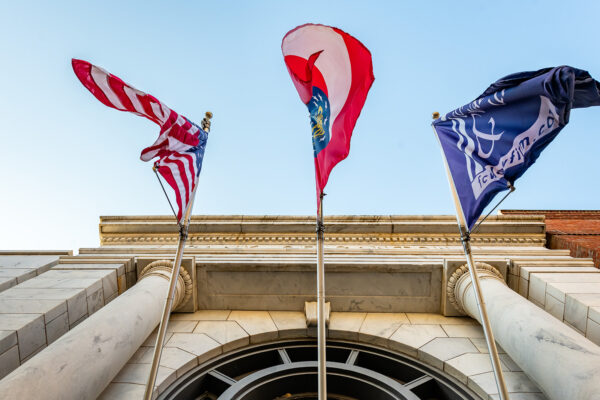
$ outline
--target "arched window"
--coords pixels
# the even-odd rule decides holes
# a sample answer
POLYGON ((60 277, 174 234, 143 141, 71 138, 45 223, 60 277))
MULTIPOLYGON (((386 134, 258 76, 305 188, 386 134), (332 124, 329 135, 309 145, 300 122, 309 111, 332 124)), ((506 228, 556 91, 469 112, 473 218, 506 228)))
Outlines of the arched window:
MULTIPOLYGON (((317 400, 317 347, 316 340, 283 341, 249 347, 222 355, 186 373, 159 396, 159 400, 181 400, 185 399, 206 400, 317 400)), ((378 348, 350 342, 338 341, 327 341, 327 376, 328 400, 471 400, 480 399, 474 393, 452 378, 409 357, 378 348)))

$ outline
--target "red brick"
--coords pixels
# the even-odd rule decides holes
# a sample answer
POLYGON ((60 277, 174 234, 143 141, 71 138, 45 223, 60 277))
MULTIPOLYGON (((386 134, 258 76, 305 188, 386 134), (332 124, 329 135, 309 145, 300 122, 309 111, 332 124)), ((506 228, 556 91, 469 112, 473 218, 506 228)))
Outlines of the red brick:
POLYGON ((568 249, 572 257, 585 258, 592 258, 596 267, 600 269, 600 210, 502 210, 500 213, 508 215, 542 215, 545 217, 547 241, 547 247, 554 249, 568 249))

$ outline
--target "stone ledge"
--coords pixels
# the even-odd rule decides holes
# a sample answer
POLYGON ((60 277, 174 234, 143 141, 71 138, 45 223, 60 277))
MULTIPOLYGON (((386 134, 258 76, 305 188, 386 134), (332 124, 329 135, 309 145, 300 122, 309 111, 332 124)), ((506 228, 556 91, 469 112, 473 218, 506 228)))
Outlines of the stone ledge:
POLYGON ((0 250, 0 256, 9 255, 25 256, 40 255, 48 255, 65 256, 74 254, 72 250, 0 250))
POLYGON ((60 255, 69 252, 55 252, 51 251, 47 252, 34 251, 18 253, 4 251, 0 253, 0 292, 15 286, 42 274, 47 271, 52 267, 58 264, 60 255))
POLYGON ((600 306, 600 270, 589 266, 589 261, 576 260, 580 262, 556 263, 554 268, 550 266, 538 267, 521 266, 520 270, 519 293, 544 310, 596 344, 600 346, 600 332, 597 328, 597 323, 589 318, 594 312, 594 307, 600 306), (588 265, 586 268, 580 265, 588 265))
POLYGON ((114 265, 107 269, 77 269, 74 263, 71 270, 54 269, 60 266, 53 267, 48 271, 5 291, 0 294, 0 332, 9 331, 9 338, 5 338, 6 332, 0 336, 0 357, 6 362, 1 369, 0 378, 12 371, 105 305, 118 294, 116 268, 122 264, 114 265), (12 359, 13 349, 3 343, 10 339, 10 332, 16 333, 15 348, 19 351, 16 362, 12 359))

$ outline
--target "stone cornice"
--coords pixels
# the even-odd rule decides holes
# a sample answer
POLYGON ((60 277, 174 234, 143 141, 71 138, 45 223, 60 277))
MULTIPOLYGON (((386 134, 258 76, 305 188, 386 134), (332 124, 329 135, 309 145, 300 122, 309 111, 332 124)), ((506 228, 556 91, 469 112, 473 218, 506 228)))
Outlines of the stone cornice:
MULTIPOLYGON (((455 216, 409 216, 371 215, 351 216, 326 216, 324 221, 328 233, 381 233, 385 234, 400 233, 439 233, 456 234, 457 229, 455 216)), ((220 215, 210 216, 196 215, 191 218, 190 233, 275 233, 282 232, 305 233, 315 233, 315 216, 272 216, 220 215)), ((126 232, 137 233, 178 233, 178 228, 172 216, 101 216, 100 221, 100 233, 126 232)), ((481 235, 503 233, 544 234, 544 219, 540 216, 505 216, 500 215, 489 217, 479 230, 481 235)))
MULTIPOLYGON (((325 256, 326 261, 341 258, 345 259, 364 258, 404 259, 425 258, 458 258, 464 261, 464 253, 461 246, 409 246, 387 247, 379 246, 375 248, 368 246, 352 247, 328 246, 325 256)), ((314 246, 249 246, 187 246, 184 253, 188 256, 197 256, 204 260, 236 260, 242 258, 246 260, 255 258, 276 259, 282 258, 286 259, 309 259, 314 264, 315 250, 314 246)), ((152 246, 148 245, 141 246, 137 245, 126 246, 117 245, 92 248, 79 248, 79 255, 91 259, 97 256, 100 260, 105 257, 126 256, 134 257, 141 254, 159 257, 174 256, 177 247, 173 245, 152 246)), ((505 257, 524 257, 528 260, 532 257, 555 257, 564 258, 569 256, 569 250, 550 250, 544 247, 537 247, 491 246, 481 247, 473 246, 472 251, 478 257, 482 256, 505 257)))
MULTIPOLYGON (((315 245, 315 235, 270 234, 197 234, 191 233, 187 244, 195 245, 315 245)), ((351 246, 365 244, 392 246, 430 245, 441 246, 460 246, 460 238, 447 235, 440 236, 436 235, 340 235, 326 236, 325 241, 326 245, 347 245, 351 246)), ((102 246, 117 245, 176 245, 178 240, 178 234, 102 234, 101 241, 102 246)), ((543 246, 546 239, 542 236, 537 237, 518 235, 478 235, 471 238, 472 245, 499 246, 543 246)))
MULTIPOLYGON (((457 232, 456 219, 452 216, 330 216, 325 218, 327 244, 349 246, 361 245, 390 246, 457 246, 461 244, 457 232)), ((315 219, 311 216, 232 216, 192 216, 189 232, 189 244, 196 245, 315 245, 315 219)), ((103 246, 118 245, 175 245, 178 239, 178 227, 170 216, 109 216, 100 218, 100 238, 103 246)), ((545 227, 542 216, 490 216, 482 226, 478 233, 472 236, 473 245, 496 246, 543 246, 545 242, 545 227)))

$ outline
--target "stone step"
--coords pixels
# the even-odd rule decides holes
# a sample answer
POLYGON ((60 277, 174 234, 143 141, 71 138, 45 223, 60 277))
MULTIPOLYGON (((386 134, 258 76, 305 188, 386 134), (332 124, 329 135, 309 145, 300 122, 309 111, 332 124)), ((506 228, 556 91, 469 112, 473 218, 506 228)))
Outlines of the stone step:
POLYGON ((124 280, 125 269, 123 264, 70 264, 53 266, 50 270, 0 293, 0 379, 19 366, 116 297, 120 294, 118 281, 119 271, 124 280))
POLYGON ((37 276, 47 271, 53 266, 57 265, 59 261, 60 255, 5 255, 0 253, 0 292, 1 292, 37 276))
POLYGON ((119 284, 123 286, 123 290, 132 286, 137 281, 136 264, 135 258, 130 256, 106 255, 88 256, 79 254, 78 256, 61 256, 60 261, 60 266, 56 268, 69 269, 69 264, 81 265, 82 264, 124 264, 124 274, 121 268, 117 271, 119 284))
POLYGON ((552 315, 580 333, 596 344, 600 345, 600 270, 593 267, 570 267, 556 268, 550 271, 545 268, 539 268, 527 267, 528 279, 520 282, 524 285, 528 283, 527 298, 545 310, 552 315))
MULTIPOLYGON (((115 271, 117 284, 119 294, 124 292, 128 288, 135 284, 135 278, 128 281, 127 276, 128 272, 124 263, 101 263, 96 259, 95 261, 87 260, 82 260, 78 263, 62 263, 62 259, 60 264, 52 267, 52 271, 82 271, 105 270, 115 271)), ((135 275, 135 269, 132 273, 135 275)))

